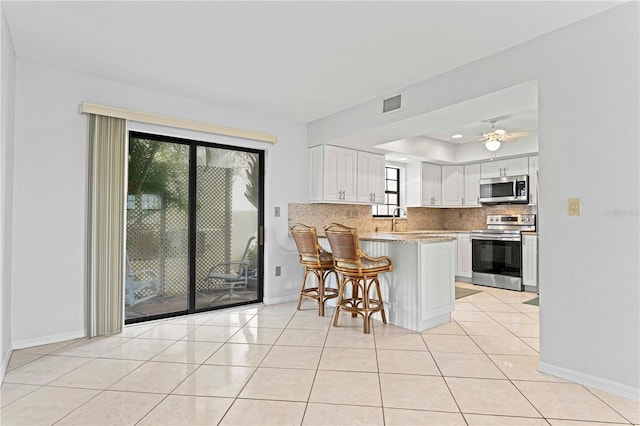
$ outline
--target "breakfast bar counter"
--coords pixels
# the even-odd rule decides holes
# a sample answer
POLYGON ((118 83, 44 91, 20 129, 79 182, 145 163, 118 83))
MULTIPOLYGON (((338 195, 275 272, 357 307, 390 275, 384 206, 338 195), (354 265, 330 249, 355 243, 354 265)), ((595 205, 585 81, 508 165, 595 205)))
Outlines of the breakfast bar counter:
MULTIPOLYGON (((393 271, 379 275, 388 323, 419 332, 450 321, 450 313, 454 310, 455 298, 455 274, 456 252, 453 238, 431 236, 427 233, 373 233, 360 235, 360 245, 362 250, 371 257, 389 256, 393 263, 393 271)), ((327 238, 319 238, 320 243, 325 249, 330 250, 327 238)), ((374 319, 381 319, 378 313, 374 319)))

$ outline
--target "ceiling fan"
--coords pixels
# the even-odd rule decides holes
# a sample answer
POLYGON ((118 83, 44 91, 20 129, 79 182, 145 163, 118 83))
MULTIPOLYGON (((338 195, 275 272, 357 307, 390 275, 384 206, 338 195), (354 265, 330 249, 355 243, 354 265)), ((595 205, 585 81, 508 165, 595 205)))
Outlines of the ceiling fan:
POLYGON ((495 151, 500 148, 502 142, 513 142, 524 136, 528 135, 528 131, 523 131, 509 132, 503 129, 495 129, 495 123, 499 120, 496 118, 488 120, 491 125, 491 131, 483 133, 481 136, 472 137, 463 143, 481 141, 489 151, 495 151))

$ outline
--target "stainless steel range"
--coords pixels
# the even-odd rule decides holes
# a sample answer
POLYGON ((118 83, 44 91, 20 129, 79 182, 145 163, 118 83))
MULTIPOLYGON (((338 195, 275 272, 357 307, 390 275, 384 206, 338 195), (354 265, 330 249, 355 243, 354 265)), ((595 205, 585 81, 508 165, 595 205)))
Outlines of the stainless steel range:
POLYGON ((480 285, 523 291, 522 278, 522 241, 521 232, 526 231, 535 231, 536 216, 532 214, 524 214, 520 215, 487 215, 487 230, 475 230, 471 232, 472 252, 472 283, 480 285))

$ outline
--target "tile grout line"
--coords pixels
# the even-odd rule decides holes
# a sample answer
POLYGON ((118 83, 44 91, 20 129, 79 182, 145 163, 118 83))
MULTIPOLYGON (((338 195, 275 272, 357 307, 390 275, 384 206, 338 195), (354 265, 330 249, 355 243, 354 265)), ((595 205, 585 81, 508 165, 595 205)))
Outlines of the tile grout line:
MULTIPOLYGON (((457 407, 459 412, 463 419, 466 425, 469 425, 468 421, 465 416, 460 407, 459 403, 455 397, 441 369, 441 368, 436 359, 433 355, 431 349, 428 344, 424 336, 421 332, 420 335, 424 343, 427 348, 429 353, 432 358, 437 369, 440 374, 440 376, 445 384, 450 395, 457 407)), ((451 318, 450 321, 454 321, 451 318)))
MULTIPOLYGON (((487 354, 483 348, 478 345, 479 348, 482 352, 495 366, 505 377, 509 382, 522 396, 540 415, 541 418, 548 423, 550 423, 540 410, 533 404, 515 384, 507 374, 502 371, 497 363, 487 354)), ((463 327, 463 331, 473 340, 473 337, 466 332, 463 327)), ((518 340, 522 341, 520 337, 513 335, 518 338, 518 340)), ((476 305, 482 312, 486 312, 476 305)), ((499 321, 498 324, 502 325, 499 321)), ((511 330, 507 330, 511 332, 511 330)))

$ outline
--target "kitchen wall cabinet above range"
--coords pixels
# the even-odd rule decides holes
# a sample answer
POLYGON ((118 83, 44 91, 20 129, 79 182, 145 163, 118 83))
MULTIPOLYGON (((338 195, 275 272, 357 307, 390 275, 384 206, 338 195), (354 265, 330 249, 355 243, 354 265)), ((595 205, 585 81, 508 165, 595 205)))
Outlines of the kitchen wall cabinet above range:
POLYGON ((470 207, 479 206, 479 193, 480 163, 475 164, 448 166, 442 166, 442 205, 447 207, 464 206, 470 207))
POLYGON ((384 202, 384 156, 333 146, 324 145, 309 148, 309 202, 332 202, 353 204, 358 203, 372 204, 384 202))
POLYGON ((481 163, 481 178, 490 178, 506 176, 516 176, 529 174, 529 166, 528 157, 521 157, 517 158, 487 162, 481 163))
POLYGON ((480 170, 480 164, 442 166, 425 162, 417 164, 408 164, 406 168, 407 190, 407 206, 442 207, 459 207, 466 206, 470 207, 479 206, 478 197, 480 170))

